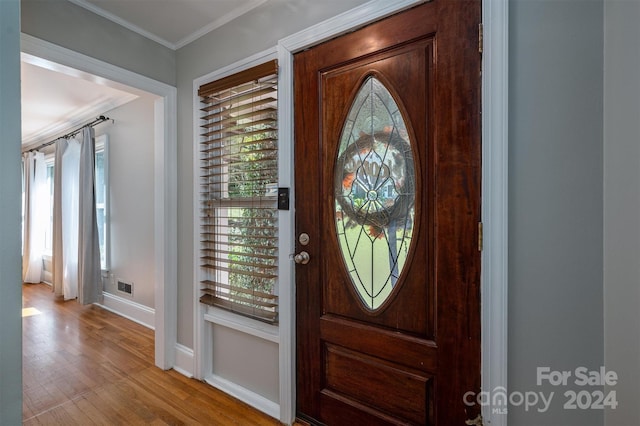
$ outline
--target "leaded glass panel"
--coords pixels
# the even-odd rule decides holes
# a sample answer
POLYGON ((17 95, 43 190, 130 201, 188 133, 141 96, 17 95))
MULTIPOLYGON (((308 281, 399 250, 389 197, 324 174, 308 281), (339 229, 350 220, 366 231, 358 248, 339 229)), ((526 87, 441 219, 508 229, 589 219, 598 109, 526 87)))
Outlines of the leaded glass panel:
POLYGON ((340 250, 353 285, 366 308, 374 311, 382 306, 392 293, 405 266, 412 239, 414 226, 415 175, 411 143, 401 111, 389 90, 375 76, 370 76, 363 83, 352 104, 342 130, 335 168, 335 222, 340 250))

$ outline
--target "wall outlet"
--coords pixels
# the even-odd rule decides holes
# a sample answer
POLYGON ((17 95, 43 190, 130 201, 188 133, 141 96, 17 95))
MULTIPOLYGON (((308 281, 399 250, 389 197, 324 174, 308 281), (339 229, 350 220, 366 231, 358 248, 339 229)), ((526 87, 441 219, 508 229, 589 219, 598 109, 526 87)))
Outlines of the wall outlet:
POLYGON ((132 294, 133 288, 133 283, 127 282, 118 279, 117 284, 117 290, 128 294, 132 294))

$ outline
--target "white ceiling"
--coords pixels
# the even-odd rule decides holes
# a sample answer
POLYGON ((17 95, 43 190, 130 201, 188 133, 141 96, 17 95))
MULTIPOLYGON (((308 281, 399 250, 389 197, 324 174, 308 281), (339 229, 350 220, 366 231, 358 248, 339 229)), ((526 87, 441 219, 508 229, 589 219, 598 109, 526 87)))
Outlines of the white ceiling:
MULTIPOLYGON (((46 142, 88 122, 110 110, 134 99, 139 95, 135 90, 24 54, 22 60, 22 138, 23 150, 27 150, 46 142)), ((191 42, 264 3, 269 0, 68 0, 78 5, 161 44, 175 50, 191 42)))
POLYGON ((60 136, 92 120, 108 111, 118 107, 139 97, 132 91, 111 87, 104 81, 97 81, 89 76, 64 67, 54 66, 45 61, 23 54, 21 63, 22 139, 22 147, 26 150, 60 136))

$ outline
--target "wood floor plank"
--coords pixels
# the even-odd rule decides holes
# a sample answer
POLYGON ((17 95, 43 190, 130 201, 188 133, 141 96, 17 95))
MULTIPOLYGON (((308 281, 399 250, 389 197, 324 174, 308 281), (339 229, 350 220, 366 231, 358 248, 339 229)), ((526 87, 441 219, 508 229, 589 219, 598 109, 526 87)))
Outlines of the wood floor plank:
POLYGON ((90 399, 87 395, 83 395, 72 402, 80 410, 88 417, 89 417, 94 424, 101 426, 105 426, 109 425, 109 423, 96 406, 94 406, 90 399))
POLYGON ((89 415, 76 404, 74 400, 67 402, 61 406, 73 421, 87 426, 96 424, 89 415))
POLYGON ((75 301, 65 301, 54 296, 49 286, 42 284, 24 284, 23 289, 23 307, 35 307, 39 314, 23 318, 23 419, 25 425, 215 425, 248 425, 263 426, 280 425, 278 421, 200 381, 188 378, 174 371, 162 371, 153 365, 154 347, 153 331, 94 305, 82 306, 75 301))

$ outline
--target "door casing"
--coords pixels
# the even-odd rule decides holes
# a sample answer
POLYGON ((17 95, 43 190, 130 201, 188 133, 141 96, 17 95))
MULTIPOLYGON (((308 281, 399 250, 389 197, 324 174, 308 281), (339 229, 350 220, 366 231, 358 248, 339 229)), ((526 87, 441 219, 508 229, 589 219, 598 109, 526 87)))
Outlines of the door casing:
MULTIPOLYGON (((482 389, 506 388, 507 378, 507 291, 508 195, 507 191, 508 155, 508 0, 482 1, 483 31, 482 86, 482 210, 484 241, 481 263, 481 349, 482 389)), ((278 44, 278 56, 281 77, 279 117, 281 150, 286 150, 285 157, 293 161, 293 54, 346 32, 423 2, 423 0, 373 0, 338 16, 280 40, 278 44)), ((280 420, 289 425, 295 418, 295 323, 293 299, 295 279, 293 261, 287 270, 281 268, 282 286, 281 300, 280 383, 280 420)), ((482 406, 482 414, 485 422, 500 426, 507 425, 506 416, 493 413, 490 405, 482 406)), ((292 169, 282 177, 281 185, 290 187, 295 195, 292 169)), ((286 233, 289 253, 293 253, 295 231, 292 227, 286 233)))

